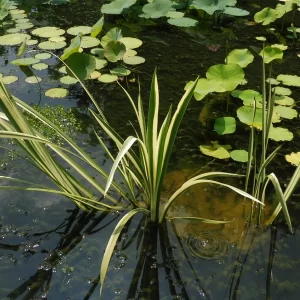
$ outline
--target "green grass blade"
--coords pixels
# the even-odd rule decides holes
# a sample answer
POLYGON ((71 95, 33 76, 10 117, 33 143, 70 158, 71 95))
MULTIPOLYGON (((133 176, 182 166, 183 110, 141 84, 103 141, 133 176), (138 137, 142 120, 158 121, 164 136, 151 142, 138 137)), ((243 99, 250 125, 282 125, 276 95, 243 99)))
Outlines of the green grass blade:
POLYGON ((293 231, 290 217, 286 203, 285 198, 284 200, 284 195, 281 188, 280 184, 277 178, 274 173, 272 173, 267 176, 267 179, 263 190, 265 191, 266 188, 269 181, 271 181, 275 189, 278 202, 280 203, 282 209, 287 223, 291 233, 293 233, 293 231))
POLYGON ((103 257, 100 269, 100 286, 101 284, 100 293, 100 298, 101 298, 104 282, 110 260, 112 256, 114 249, 120 234, 121 234, 122 230, 127 223, 136 213, 141 212, 146 212, 148 211, 142 208, 137 208, 130 211, 126 214, 121 219, 116 226, 107 244, 103 257))
POLYGON ((213 220, 204 218, 196 217, 167 217, 167 219, 172 220, 178 220, 176 219, 184 220, 195 221, 204 223, 213 224, 224 224, 232 222, 230 221, 225 221, 213 220))
POLYGON ((125 140, 125 141, 118 154, 114 162, 109 175, 105 189, 104 194, 105 196, 111 184, 112 183, 115 172, 117 169, 119 164, 122 159, 126 154, 131 147, 137 140, 137 138, 130 136, 125 140))

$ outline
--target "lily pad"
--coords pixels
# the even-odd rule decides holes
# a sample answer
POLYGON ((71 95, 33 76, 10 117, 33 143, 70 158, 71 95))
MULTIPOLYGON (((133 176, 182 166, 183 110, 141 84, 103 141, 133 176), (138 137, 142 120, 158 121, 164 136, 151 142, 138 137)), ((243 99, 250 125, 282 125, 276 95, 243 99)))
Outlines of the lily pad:
POLYGON ((14 14, 16 15, 11 15, 11 18, 14 20, 20 19, 27 18, 27 14, 14 14))
POLYGON ((4 84, 10 84, 15 82, 19 79, 17 78, 19 77, 15 76, 9 75, 11 76, 2 76, 1 79, 4 84))
POLYGON ((143 42, 140 40, 136 38, 126 37, 122 37, 119 41, 123 43, 126 47, 128 49, 133 49, 137 48, 141 46, 143 42))
POLYGON ((117 68, 115 68, 111 70, 110 69, 110 73, 113 75, 120 76, 128 76, 131 72, 131 71, 125 68, 121 67, 117 68))
POLYGON ((30 35, 22 33, 11 33, 13 34, 8 34, 1 36, 0 37, 0 45, 18 45, 22 43, 25 39, 29 40, 30 39, 30 35))
POLYGON ((123 36, 122 37, 122 33, 121 29, 115 27, 111 29, 101 38, 101 45, 103 48, 111 41, 120 41, 120 40, 123 36))
POLYGON ((171 18, 167 20, 168 23, 172 25, 178 26, 179 27, 192 27, 197 25, 198 23, 198 21, 194 19, 185 17, 181 17, 183 18, 171 18))
POLYGON ((32 28, 35 26, 31 23, 24 23, 20 24, 17 24, 16 29, 17 29, 23 30, 32 28))
MULTIPOLYGON (((95 58, 91 55, 83 53, 73 53, 66 61, 67 64, 72 70, 80 80, 82 80, 87 79, 94 70, 95 70, 96 64, 95 58)), ((68 68, 67 71, 68 75, 72 76, 74 77, 72 73, 68 68)))
POLYGON ((42 78, 37 76, 29 76, 31 77, 27 77, 25 80, 25 82, 32 84, 34 84, 38 83, 42 81, 42 78))
POLYGON ((48 40, 51 42, 62 42, 66 40, 67 39, 63 36, 53 36, 55 37, 50 37, 48 40))
POLYGON ((221 145, 217 142, 212 142, 212 145, 206 146, 208 145, 200 145, 199 147, 201 152, 206 155, 214 157, 220 159, 226 159, 230 158, 230 155, 228 151, 226 151, 231 149, 231 146, 229 145, 221 145))
POLYGON ((62 41, 63 42, 58 42, 44 41, 46 42, 42 42, 39 44, 38 45, 39 48, 45 50, 52 50, 61 49, 65 47, 66 46, 66 42, 62 41))
POLYGON ((292 165, 297 166, 300 164, 300 152, 295 153, 295 152, 290 153, 292 154, 285 155, 286 161, 290 162, 292 165))
POLYGON ((90 50, 91 54, 95 55, 99 58, 104 58, 104 49, 102 48, 94 48, 90 50))
POLYGON ((41 60, 45 60, 50 58, 53 56, 49 53, 39 53, 35 55, 35 58, 41 60))
POLYGON ((115 0, 111 2, 112 3, 102 5, 101 10, 102 13, 105 14, 121 14, 124 9, 127 8, 131 7, 132 5, 136 3, 137 0, 125 0, 127 1, 121 0, 115 0))
POLYGON ((248 162, 248 152, 245 150, 234 150, 230 152, 230 157, 234 160, 240 162, 248 162))
POLYGON ((243 69, 237 64, 218 64, 220 65, 215 65, 209 68, 206 74, 207 79, 212 80, 214 80, 216 83, 215 91, 218 92, 232 91, 233 90, 240 84, 244 81, 244 74, 245 76, 243 69))
MULTIPOLYGON (((209 80, 205 78, 200 78, 197 83, 196 87, 194 91, 194 96, 197 101, 201 101, 206 95, 212 92, 215 92, 215 88, 217 84, 214 80, 209 80)), ((186 84, 185 89, 186 91, 193 83, 193 81, 191 81, 186 84)))
POLYGON ((57 27, 45 26, 47 27, 43 27, 35 29, 31 32, 34 35, 36 35, 40 37, 47 38, 53 37, 56 36, 60 36, 64 34, 65 32, 66 31, 57 27))
POLYGON ((20 32, 22 30, 19 28, 11 28, 6 31, 6 32, 11 34, 20 32))
POLYGON ((124 57, 129 57, 137 55, 137 52, 135 50, 131 49, 127 49, 124 55, 124 57))
POLYGON ((144 13, 140 15, 140 17, 149 18, 159 18, 167 15, 167 14, 170 10, 172 6, 172 1, 170 0, 153 0, 153 1, 143 6, 142 10, 143 12, 144 13))
POLYGON ((105 83, 110 83, 118 80, 118 76, 110 74, 102 74, 98 79, 98 81, 105 83))
POLYGON ((67 74, 66 66, 65 65, 63 66, 57 70, 59 71, 59 72, 63 74, 67 74))
POLYGON ((235 118, 231 117, 222 117, 217 119, 216 118, 214 125, 214 129, 219 135, 230 134, 236 131, 236 123, 235 118))
POLYGON ((104 50, 104 54, 107 60, 108 60, 111 62, 117 62, 117 61, 122 59, 126 51, 126 47, 125 46, 122 42, 118 41, 111 41, 105 46, 104 50))
POLYGON ((257 108, 261 108, 262 106, 262 95, 258 92, 254 90, 248 89, 246 90, 241 91, 239 90, 235 90, 230 94, 234 97, 241 98, 239 99, 243 100, 243 104, 246 106, 254 106, 254 101, 256 101, 255 105, 257 108))
POLYGON ((278 114, 281 118, 290 119, 296 118, 298 115, 297 111, 296 110, 289 107, 278 105, 274 107, 274 112, 278 114))
POLYGON ((29 45, 34 45, 38 44, 38 40, 32 39, 26 41, 26 45, 31 46, 29 45))
POLYGON ((291 141, 293 138, 293 133, 288 130, 289 129, 279 127, 275 127, 271 126, 269 134, 269 138, 276 141, 291 141))
POLYGON ((48 90, 45 93, 45 95, 51 98, 63 98, 69 95, 69 91, 67 89, 61 88, 52 88, 48 90))
POLYGON ((100 77, 101 73, 97 71, 93 71, 90 75, 88 79, 96 79, 100 77))
POLYGON ((34 58, 31 57, 27 58, 21 58, 11 61, 10 63, 14 65, 21 66, 26 66, 38 63, 41 60, 34 58))
POLYGON ((213 15, 215 11, 222 10, 224 10, 226 6, 233 6, 235 5, 237 1, 235 0, 217 0, 219 1, 211 0, 192 0, 194 1, 190 4, 197 9, 199 9, 203 10, 210 15, 213 15))
POLYGON ((98 46, 100 44, 100 40, 94 37, 87 36, 83 36, 82 38, 81 45, 82 48, 92 48, 98 46))
POLYGON ((241 67, 244 68, 254 61, 254 57, 251 52, 247 49, 236 49, 231 51, 225 60, 227 63, 232 64, 237 64, 241 67))
POLYGON ((281 74, 277 76, 277 80, 282 82, 285 85, 291 86, 295 86, 300 87, 300 77, 295 75, 287 75, 281 74))
POLYGON ((48 68, 48 64, 44 63, 39 63, 32 65, 32 68, 36 70, 43 70, 48 68))
POLYGON ((287 96, 281 95, 275 95, 275 103, 280 105, 287 106, 291 106, 295 104, 295 103, 294 99, 291 98, 287 96))
POLYGON ((95 58, 96 64, 96 70, 99 70, 103 68, 107 65, 108 62, 104 59, 95 58))
POLYGON ((263 57, 265 63, 267 63, 267 64, 276 59, 282 59, 283 55, 283 51, 281 49, 273 47, 268 47, 270 46, 266 47, 261 51, 259 55, 262 57, 263 57))
POLYGON ((267 25, 276 20, 278 17, 277 11, 271 8, 267 7, 264 8, 264 9, 258 12, 254 15, 254 18, 255 22, 260 23, 262 23, 262 25, 267 25))
POLYGON ((279 87, 281 86, 277 86, 273 88, 272 91, 275 91, 273 92, 277 95, 281 95, 288 96, 292 94, 292 92, 289 88, 279 87))
POLYGON ((80 33, 83 35, 86 35, 91 33, 91 28, 93 27, 87 26, 74 26, 76 27, 72 27, 67 30, 67 32, 68 34, 76 36, 77 35, 80 33))
POLYGON ((173 19, 177 18, 181 18, 184 17, 184 13, 183 12, 175 11, 169 11, 166 15, 166 17, 171 18, 175 18, 173 19))
POLYGON ((75 78, 73 77, 66 75, 68 76, 64 76, 59 79, 61 83, 69 85, 74 84, 75 84, 79 81, 75 78))
POLYGON ((128 57, 128 56, 123 58, 123 62, 129 65, 136 65, 141 64, 145 62, 145 58, 138 56, 134 56, 128 57))
POLYGON ((224 11, 222 12, 228 15, 235 16, 246 16, 250 14, 250 12, 246 10, 235 7, 225 7, 224 11))

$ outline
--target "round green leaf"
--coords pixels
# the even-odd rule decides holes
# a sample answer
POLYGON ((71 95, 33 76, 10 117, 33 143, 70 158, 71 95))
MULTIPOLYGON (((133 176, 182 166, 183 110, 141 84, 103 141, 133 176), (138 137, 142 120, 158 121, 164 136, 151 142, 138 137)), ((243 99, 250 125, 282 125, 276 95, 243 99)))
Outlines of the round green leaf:
POLYGON ((104 59, 95 58, 96 64, 96 70, 99 70, 103 68, 107 65, 107 61, 104 59))
POLYGON ((97 71, 94 71, 90 74, 89 79, 96 79, 100 77, 101 73, 97 71))
MULTIPOLYGON (((83 53, 73 53, 66 61, 67 64, 81 81, 88 78, 91 73, 95 70, 96 64, 95 58, 91 55, 83 53)), ((67 69, 67 72, 69 76, 73 76, 74 77, 71 71, 67 69)))
POLYGON ((181 17, 183 18, 171 18, 167 20, 168 23, 172 25, 174 25, 180 27, 192 27, 197 25, 198 23, 198 21, 197 20, 185 17, 181 17))
POLYGON ((22 43, 25 39, 30 39, 30 37, 28 34, 18 33, 11 33, 13 34, 8 34, 1 36, 0 37, 0 45, 18 45, 22 43))
POLYGON ((271 126, 269 134, 269 138, 276 141, 291 141, 293 138, 293 133, 288 130, 289 129, 279 127, 275 127, 271 126))
POLYGON ((290 119, 296 118, 298 115, 297 111, 296 110, 289 107, 278 105, 277 104, 274 108, 274 112, 278 114, 281 118, 290 119))
POLYGON ((193 0, 192 5, 194 7, 197 9, 199 9, 203 10, 210 15, 213 15, 215 11, 221 10, 221 11, 225 9, 226 6, 233 6, 236 4, 236 0, 217 0, 219 1, 213 0, 193 0))
POLYGON ((181 18, 184 17, 184 13, 183 12, 173 11, 169 11, 166 15, 166 17, 171 18, 175 18, 173 19, 177 18, 181 18))
POLYGON ((118 80, 118 76, 110 74, 102 74, 98 79, 98 81, 105 83, 110 83, 118 80))
POLYGON ((40 60, 36 58, 28 57, 30 58, 22 58, 11 61, 10 63, 14 65, 21 66, 26 66, 38 63, 40 60))
POLYGON ((16 28, 22 30, 33 28, 35 26, 31 23, 20 23, 22 24, 18 24, 17 23, 16 28))
POLYGON ((43 70, 48 68, 48 64, 44 63, 39 63, 32 65, 32 68, 36 70, 43 70))
POLYGON ((134 4, 135 4, 137 0, 129 0, 123 1, 125 0, 115 0, 111 2, 112 3, 102 5, 101 10, 102 13, 105 14, 121 14, 123 10, 123 9, 128 8, 134 4))
POLYGON ((2 76, 1 79, 4 84, 10 84, 16 82, 18 79, 18 77, 14 76, 2 76))
POLYGON ((268 7, 265 7, 264 9, 258 12, 254 15, 254 18, 255 22, 260 23, 262 23, 262 25, 267 25, 276 20, 278 16, 277 11, 273 9, 268 7))
POLYGON ((244 81, 244 74, 245 76, 243 69, 237 64, 218 64, 220 65, 215 65, 209 68, 206 74, 208 80, 214 80, 216 83, 215 91, 218 92, 232 91, 233 90, 240 84, 244 81))
POLYGON ((81 47, 84 48, 90 48, 98 46, 100 44, 100 40, 94 37, 87 36, 83 36, 81 42, 81 47))
POLYGON ((69 91, 67 89, 61 88, 52 88, 48 90, 45 93, 45 95, 51 98, 63 98, 69 95, 69 91))
POLYGON ((230 157, 234 160, 240 162, 248 162, 248 152, 244 150, 234 150, 230 153, 230 157))
POLYGON ((231 51, 225 60, 227 63, 232 64, 236 64, 240 65, 240 67, 244 68, 249 64, 253 62, 254 58, 254 57, 251 52, 247 49, 236 49, 231 51))
POLYGON ((279 48, 269 47, 270 46, 266 47, 261 51, 259 55, 262 57, 263 57, 265 63, 269 63, 274 60, 277 59, 282 59, 283 55, 283 51, 279 48))
POLYGON ((199 148, 202 153, 206 155, 214 157, 220 159, 225 159, 230 158, 230 155, 228 151, 227 150, 231 149, 231 146, 229 145, 219 145, 218 142, 212 142, 212 145, 206 146, 208 145, 200 145, 199 148))
POLYGON ((225 7, 224 12, 225 14, 235 16, 246 16, 250 14, 250 12, 246 10, 241 9, 236 7, 225 7))
POLYGON ((277 80, 282 82, 285 85, 291 86, 295 86, 300 87, 300 77, 295 75, 287 75, 281 74, 277 76, 277 80))
POLYGON ((287 96, 283 95, 275 95, 275 103, 280 105, 287 106, 291 106, 295 104, 295 103, 294 99, 291 98, 287 96))
POLYGON ((145 59, 143 57, 137 56, 132 56, 128 57, 128 56, 123 58, 123 62, 129 65, 136 65, 141 64, 145 62, 145 59))
POLYGON ((27 77, 25 80, 25 82, 32 84, 35 84, 42 81, 42 78, 35 76, 29 76, 31 77, 27 77))
POLYGON ((76 84, 78 82, 76 78, 72 77, 67 75, 68 76, 64 76, 60 78, 60 82, 64 84, 70 85, 72 84, 76 84))
POLYGON ((292 164, 292 165, 297 166, 300 164, 300 152, 294 153, 293 151, 292 153, 285 156, 286 160, 292 164))
POLYGON ((172 1, 170 0, 158 1, 160 0, 153 0, 153 1, 143 6, 142 10, 143 12, 144 13, 140 15, 140 17, 149 18, 159 18, 165 16, 170 10, 172 6, 172 1))
POLYGON ((91 33, 91 28, 93 27, 87 26, 74 26, 76 27, 72 27, 67 30, 67 33, 71 35, 75 35, 74 36, 78 35, 78 33, 82 33, 82 35, 86 35, 91 33))
POLYGON ((277 86, 273 88, 272 91, 275 91, 273 92, 277 95, 282 95, 287 96, 291 95, 292 91, 288 88, 280 87, 281 86, 277 86))
POLYGON ((120 40, 120 42, 124 44, 127 49, 133 49, 137 48, 141 46, 143 42, 140 40, 136 38, 126 37, 122 37, 120 40))
POLYGON ((216 118, 214 125, 214 129, 219 135, 230 134, 236 131, 236 123, 235 118, 231 117, 222 117, 217 119, 216 118))
POLYGON ((26 41, 26 45, 31 46, 29 45, 34 45, 38 44, 38 40, 32 39, 26 41))
POLYGON ((63 36, 53 36, 55 37, 50 37, 48 40, 51 42, 62 42, 66 40, 67 39, 63 36))
POLYGON ((49 53, 39 53, 35 55, 35 58, 41 60, 45 60, 50 58, 53 56, 49 53))
POLYGON ((102 48, 95 48, 91 49, 90 53, 97 56, 97 57, 102 59, 103 57, 104 59, 104 49, 102 48))
POLYGON ((111 62, 116 62, 121 59, 122 59, 126 51, 126 47, 125 46, 122 42, 118 41, 111 41, 105 46, 104 51, 104 56, 111 62))
POLYGON ((110 69, 110 73, 113 75, 120 76, 128 76, 131 72, 131 71, 125 68, 121 67, 117 68, 115 68, 111 70, 110 69))
POLYGON ((124 55, 124 58, 127 57, 135 56, 137 53, 135 50, 131 49, 127 49, 124 55))
POLYGON ((44 41, 46 42, 42 42, 37 46, 41 49, 46 50, 54 50, 64 48, 66 46, 66 42, 62 41, 64 42, 58 42, 44 41))
POLYGON ((43 27, 35 29, 32 32, 33 35, 36 35, 45 38, 49 38, 51 37, 63 35, 65 32, 65 30, 55 27, 45 26, 47 27, 43 27))

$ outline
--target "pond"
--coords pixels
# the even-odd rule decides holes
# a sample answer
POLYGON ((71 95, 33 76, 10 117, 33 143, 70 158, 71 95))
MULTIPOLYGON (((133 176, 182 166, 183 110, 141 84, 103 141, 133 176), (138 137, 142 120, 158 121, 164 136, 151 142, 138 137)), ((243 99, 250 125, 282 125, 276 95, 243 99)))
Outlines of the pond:
MULTIPOLYGON (((119 237, 110 262, 102 291, 102 299, 298 299, 299 289, 300 240, 299 231, 299 195, 297 187, 288 203, 293 229, 292 234, 282 213, 271 226, 248 224, 252 201, 223 186, 207 182, 191 187, 180 195, 168 213, 169 219, 158 228, 152 230, 146 216, 138 213, 126 224, 119 237), (189 219, 175 219, 180 216, 226 221, 220 224, 204 223, 189 219)), ((0 209, 0 299, 99 299, 100 264, 109 239, 116 225, 124 215, 126 211, 100 212, 80 209, 63 195, 32 191, 1 189, 0 209)), ((145 63, 125 65, 132 72, 127 77, 118 74, 117 81, 135 98, 140 82, 142 98, 148 101, 153 71, 157 68, 160 97, 159 117, 163 120, 171 104, 175 107, 183 95, 185 86, 199 75, 204 78, 211 65, 222 64, 232 50, 248 48, 254 54, 263 47, 257 36, 266 36, 270 44, 277 44, 285 38, 288 46, 282 62, 273 64, 272 77, 282 74, 299 75, 299 42, 300 12, 295 10, 273 23, 275 30, 267 31, 268 27, 253 22, 255 13, 266 7, 275 8, 274 1, 239 1, 236 6, 251 13, 240 17, 225 14, 210 16, 202 11, 183 7, 177 11, 188 11, 187 16, 200 21, 196 27, 179 27, 168 24, 165 18, 137 18, 135 14, 115 15, 106 14, 102 35, 117 26, 122 29, 123 36, 139 39, 143 44, 135 49, 140 57, 145 58, 145 63), (294 36, 287 39, 291 16, 295 26, 294 36)), ((105 152, 100 146, 94 131, 100 132, 106 146, 113 154, 117 154, 117 147, 104 136, 88 109, 96 108, 78 82, 69 85, 60 81, 62 75, 58 70, 62 65, 54 55, 38 63, 47 63, 34 69, 9 63, 17 58, 20 43, 12 46, 0 45, 0 72, 5 76, 17 76, 17 81, 6 85, 11 93, 28 104, 37 106, 69 135, 108 173, 113 164, 105 152), (45 96, 45 91, 57 87, 67 88, 68 94, 65 98, 45 96), (39 84, 30 84, 24 80, 31 76, 43 79, 39 84)), ((234 149, 248 149, 250 130, 241 120, 232 134, 218 135, 214 123, 217 118, 227 116, 236 118, 241 100, 227 92, 208 92, 203 101, 191 100, 178 132, 160 198, 162 206, 180 186, 194 175, 206 172, 232 172, 236 174, 246 174, 247 164, 228 157, 224 159, 203 154, 198 145, 208 145, 215 140, 221 145, 229 145, 234 149)), ((10 19, 21 20, 28 17, 30 25, 20 30, 41 42, 47 39, 30 33, 38 27, 55 26, 64 30, 77 26, 93 26, 100 18, 99 10, 109 1, 43 1, 15 1, 14 11, 2 21, 1 35, 14 32, 15 25, 24 22, 2 23, 10 19)), ((104 83, 97 80, 83 81, 111 124, 123 138, 134 134, 133 126, 137 126, 134 113, 124 92, 116 82, 104 83)), ((2 140, 1 146, 11 150, 1 149, 1 176, 13 177, 54 188, 54 182, 21 156, 25 153, 17 151, 15 142, 2 140)), ((298 116, 279 120, 293 133, 293 139, 285 142, 267 171, 276 173, 283 188, 287 186, 295 168, 285 160, 285 155, 299 150, 300 125, 298 116)), ((261 61, 256 53, 254 62, 245 69, 247 85, 237 88, 261 90, 261 61)), ((270 216, 276 206, 274 192, 270 189, 263 215, 270 216)), ((226 184, 244 188, 244 177, 223 180, 226 184)), ((38 130, 62 144, 60 138, 37 123, 38 130)), ((290 87, 294 99, 293 110, 298 110, 297 98, 300 94, 299 87, 290 87)), ((99 173, 90 167, 89 172, 96 181, 105 184, 99 173)), ((118 64, 110 63, 97 71, 107 73, 118 64)), ((120 204, 131 209, 126 199, 119 197, 120 204)), ((280 144, 272 140, 269 147, 272 151, 280 144)), ((37 45, 27 45, 27 51, 38 49, 37 45)), ((74 36, 66 35, 66 48, 74 36)), ((10 181, 1 179, 1 186, 9 185, 10 181)), ((63 49, 51 50, 60 57, 63 49)), ((91 183, 87 183, 88 188, 94 189, 91 183)), ((87 46, 83 53, 91 52, 87 46)), ((25 57, 36 56, 29 52, 25 57)), ((60 161, 59 154, 52 155, 60 161)), ((122 181, 117 173, 116 180, 122 181)))

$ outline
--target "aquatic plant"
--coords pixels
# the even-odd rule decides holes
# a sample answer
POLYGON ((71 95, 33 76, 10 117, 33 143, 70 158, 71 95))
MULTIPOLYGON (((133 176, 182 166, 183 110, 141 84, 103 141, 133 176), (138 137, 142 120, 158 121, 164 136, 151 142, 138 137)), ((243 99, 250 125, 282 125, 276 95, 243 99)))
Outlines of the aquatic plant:
MULTIPOLYGON (((52 189, 23 180, 1 176, 1 180, 10 180, 21 185, 1 186, 1 189, 20 189, 54 193, 66 196, 83 209, 92 208, 102 211, 110 211, 126 209, 118 200, 119 196, 131 202, 131 208, 121 219, 116 226, 107 245, 101 268, 101 287, 103 288, 104 279, 114 248, 122 229, 133 216, 140 212, 148 214, 151 222, 157 225, 162 223, 167 217, 168 210, 178 196, 185 192, 188 188, 197 184, 208 183, 224 186, 254 201, 258 200, 239 189, 221 182, 209 179, 212 177, 221 176, 239 177, 241 175, 219 172, 210 172, 195 176, 186 181, 162 206, 160 197, 163 181, 179 126, 195 88, 197 79, 185 93, 179 102, 173 116, 171 107, 160 128, 158 119, 159 107, 159 91, 156 71, 153 76, 150 94, 148 116, 145 115, 140 94, 136 105, 128 93, 124 90, 134 110, 139 127, 136 132, 136 136, 130 136, 124 141, 113 128, 111 128, 100 108, 92 96, 88 93, 97 110, 90 112, 102 129, 116 145, 119 150, 117 157, 110 151, 99 134, 95 131, 96 136, 100 144, 114 163, 109 174, 100 166, 66 134, 57 126, 33 108, 11 95, 1 83, 0 96, 1 100, 0 105, 4 114, 1 115, 0 125, 3 130, 0 133, 0 138, 14 138, 22 149, 26 152, 33 164, 52 179, 58 189, 52 189), (69 147, 60 147, 35 130, 28 122, 22 110, 43 123, 57 133, 69 147), (88 172, 89 168, 93 169, 107 181, 105 187, 88 172), (124 179, 125 187, 112 179, 116 171, 124 179), (53 156, 52 151, 73 170, 68 172, 64 164, 59 163, 53 156), (131 146, 137 142, 137 150, 132 150, 131 146), (82 167, 82 163, 86 164, 90 168, 82 167), (115 193, 107 193, 112 188, 115 193), (90 191, 93 186, 94 192, 90 191), (75 177, 74 172, 78 173, 75 177)), ((202 222, 223 223, 227 221, 209 220, 202 218, 191 218, 202 222)), ((74 72, 73 75, 81 82, 74 72)))

